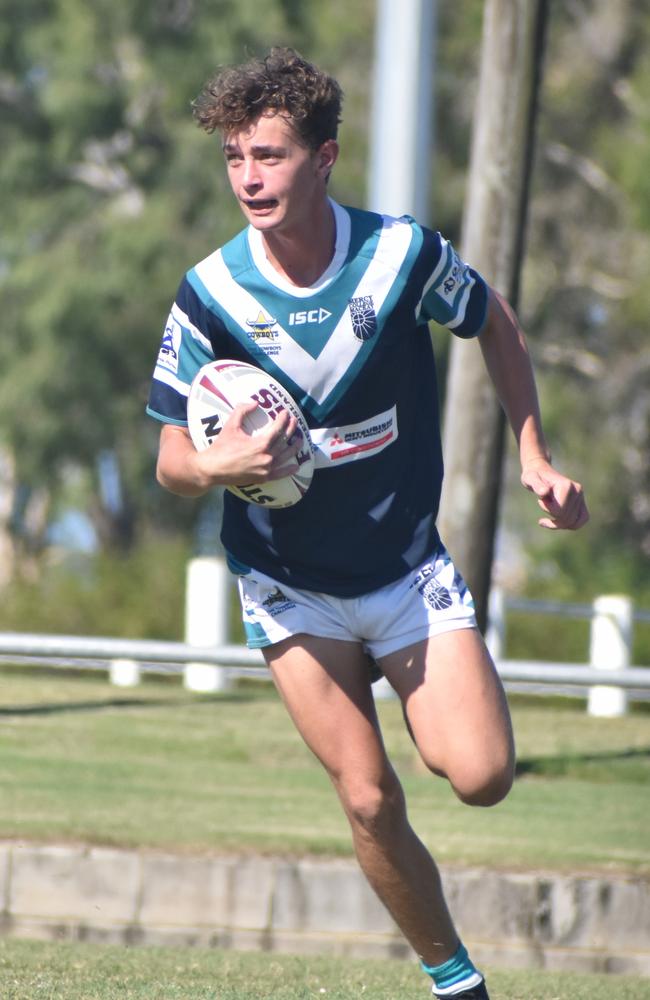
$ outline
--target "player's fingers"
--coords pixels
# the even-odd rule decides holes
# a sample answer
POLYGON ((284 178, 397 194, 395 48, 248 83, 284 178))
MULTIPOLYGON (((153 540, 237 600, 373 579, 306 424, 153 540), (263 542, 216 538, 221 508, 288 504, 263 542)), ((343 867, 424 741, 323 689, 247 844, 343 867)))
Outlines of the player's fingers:
POLYGON ((552 495, 552 486, 547 480, 534 470, 526 470, 521 477, 521 482, 524 487, 535 494, 539 498, 541 498, 552 495))
POLYGON ((288 450, 291 454, 295 454, 300 447, 302 436, 295 434, 298 426, 296 418, 291 415, 287 411, 283 411, 273 423, 269 440, 274 452, 279 453, 283 450, 288 450))
POLYGON ((575 498, 574 502, 569 505, 556 514, 548 513, 545 517, 540 519, 538 523, 543 527, 553 530, 569 530, 574 531, 584 526, 589 521, 589 513, 583 497, 580 495, 575 498))
POLYGON ((233 429, 245 430, 243 426, 243 422, 246 416, 258 408, 258 404, 253 400, 237 404, 233 409, 230 415, 225 422, 224 426, 229 425, 233 429))

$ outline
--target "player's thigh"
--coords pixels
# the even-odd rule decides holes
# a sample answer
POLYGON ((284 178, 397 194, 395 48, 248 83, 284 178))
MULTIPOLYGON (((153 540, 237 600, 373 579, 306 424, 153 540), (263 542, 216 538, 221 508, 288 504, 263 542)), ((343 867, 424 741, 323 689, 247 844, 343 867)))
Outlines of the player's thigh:
POLYGON ((447 776, 461 798, 481 804, 490 804, 505 796, 512 782, 514 767, 514 743, 508 706, 502 685, 480 632, 473 627, 445 632, 381 658, 380 665, 401 699, 414 740, 424 761, 431 770, 447 776))
POLYGON ((393 774, 384 749, 369 678, 368 659, 359 643, 300 634, 265 648, 263 652, 278 690, 297 728, 307 745, 324 765, 347 806, 361 803, 383 788, 392 785, 393 774))

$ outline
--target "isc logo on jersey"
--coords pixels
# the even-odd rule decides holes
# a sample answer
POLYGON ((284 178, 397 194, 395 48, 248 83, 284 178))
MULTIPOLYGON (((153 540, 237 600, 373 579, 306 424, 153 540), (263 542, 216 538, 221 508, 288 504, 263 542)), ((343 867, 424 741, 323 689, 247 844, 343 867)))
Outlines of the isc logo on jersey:
POLYGON ((290 312, 289 317, 289 326, 308 324, 319 324, 331 317, 332 313, 321 307, 322 308, 305 311, 290 312))

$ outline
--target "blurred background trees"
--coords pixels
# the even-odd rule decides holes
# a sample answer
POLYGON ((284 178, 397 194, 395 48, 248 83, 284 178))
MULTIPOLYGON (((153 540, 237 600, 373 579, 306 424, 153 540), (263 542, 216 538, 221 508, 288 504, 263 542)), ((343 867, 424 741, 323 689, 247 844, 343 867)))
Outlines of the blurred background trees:
MULTIPOLYGON (((128 615, 107 614, 97 630, 178 636, 184 551, 215 546, 215 499, 180 502, 156 487, 153 474, 158 428, 144 414, 150 374, 171 300, 183 272, 239 228, 239 212, 227 190, 217 137, 208 138, 191 123, 191 102, 215 67, 278 44, 292 44, 337 75, 346 94, 342 157, 333 178, 333 195, 344 203, 365 204, 375 2, 267 0, 263 19, 254 0, 124 0, 89 4, 76 0, 0 0, 0 282, 2 362, 0 384, 0 628, 91 630, 87 607, 84 627, 44 609, 66 588, 48 582, 62 557, 82 594, 93 588, 109 553, 123 579, 102 602, 114 609, 137 600, 125 578, 140 579, 141 627, 128 615), (147 587, 143 565, 171 581, 168 595, 147 587), (148 613, 150 600, 169 613, 148 613), (25 599, 19 587, 42 588, 25 599)), ((584 599, 609 588, 632 590, 650 605, 650 343, 648 338, 650 239, 650 110, 650 5, 619 0, 570 0, 551 9, 520 312, 537 365, 548 434, 559 466, 586 483, 592 511, 590 528, 569 540, 539 532, 533 503, 517 486, 516 464, 510 456, 496 572, 512 588, 584 599)), ((431 217, 426 221, 458 241, 477 75, 482 6, 480 0, 439 4, 431 217)), ((433 330, 443 382, 448 335, 433 330)), ((86 606, 68 593, 66 607, 86 606)))

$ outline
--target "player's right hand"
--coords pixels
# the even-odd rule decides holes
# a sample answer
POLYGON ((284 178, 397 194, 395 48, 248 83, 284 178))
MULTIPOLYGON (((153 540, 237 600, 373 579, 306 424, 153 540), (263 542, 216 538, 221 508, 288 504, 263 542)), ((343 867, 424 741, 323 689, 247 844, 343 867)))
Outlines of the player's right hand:
POLYGON ((296 472, 299 468, 296 458, 301 443, 298 435, 293 439, 298 424, 295 418, 284 409, 267 427, 250 434, 244 426, 245 417, 256 409, 258 404, 252 401, 237 405, 224 424, 220 434, 208 448, 197 454, 196 460, 204 474, 212 478, 215 484, 234 485, 263 482, 281 478, 296 472))

